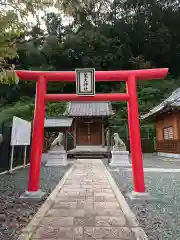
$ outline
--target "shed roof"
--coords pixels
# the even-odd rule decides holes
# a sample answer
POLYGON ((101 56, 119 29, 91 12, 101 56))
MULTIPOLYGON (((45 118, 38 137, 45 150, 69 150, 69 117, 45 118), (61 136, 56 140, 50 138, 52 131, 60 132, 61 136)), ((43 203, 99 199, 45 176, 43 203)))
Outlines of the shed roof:
POLYGON ((74 119, 70 118, 63 117, 60 117, 56 118, 49 118, 45 119, 44 127, 46 128, 55 127, 71 127, 72 123, 72 120, 74 119))
POLYGON ((84 116, 109 116, 113 115, 113 112, 112 107, 110 102, 69 102, 66 110, 65 114, 71 117, 84 116))
POLYGON ((165 109, 168 108, 168 109, 171 108, 180 108, 180 88, 177 89, 166 99, 161 103, 155 107, 146 114, 141 116, 141 119, 146 119, 150 117, 151 116, 153 116, 165 109))

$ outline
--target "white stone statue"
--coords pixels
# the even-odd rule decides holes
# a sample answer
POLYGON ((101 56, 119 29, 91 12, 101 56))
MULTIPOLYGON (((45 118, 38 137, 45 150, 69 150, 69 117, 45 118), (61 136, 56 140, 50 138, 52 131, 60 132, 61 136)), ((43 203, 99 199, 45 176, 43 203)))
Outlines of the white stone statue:
POLYGON ((68 164, 67 157, 67 153, 64 148, 63 143, 64 138, 62 133, 61 131, 58 135, 58 137, 52 142, 51 147, 52 148, 48 153, 47 161, 46 166, 66 166, 68 164))
POLYGON ((131 166, 130 162, 129 161, 129 153, 130 152, 126 151, 126 147, 125 144, 121 138, 120 138, 118 133, 114 133, 113 135, 114 143, 113 150, 111 151, 112 157, 110 164, 110 166, 114 167, 119 166, 131 166))
POLYGON ((106 135, 106 144, 109 148, 110 144, 110 132, 111 131, 107 130, 106 135))
POLYGON ((120 138, 118 133, 115 133, 113 134, 114 142, 113 150, 126 150, 126 148, 125 144, 121 138, 120 138))
POLYGON ((52 142, 51 147, 52 148, 53 148, 57 146, 58 146, 63 149, 64 149, 63 144, 62 146, 63 140, 63 134, 61 131, 58 135, 57 139, 56 137, 55 140, 52 142))

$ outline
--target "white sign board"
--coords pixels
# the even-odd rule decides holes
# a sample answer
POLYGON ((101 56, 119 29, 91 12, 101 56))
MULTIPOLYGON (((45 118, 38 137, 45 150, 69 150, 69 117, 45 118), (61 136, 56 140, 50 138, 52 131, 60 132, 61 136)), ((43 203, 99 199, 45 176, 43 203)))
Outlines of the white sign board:
POLYGON ((11 144, 12 146, 21 145, 30 145, 31 133, 31 123, 27 121, 17 117, 13 117, 13 122, 11 136, 11 144))
POLYGON ((82 96, 94 96, 95 94, 95 69, 90 69, 86 68, 88 69, 76 69, 76 94, 82 96))

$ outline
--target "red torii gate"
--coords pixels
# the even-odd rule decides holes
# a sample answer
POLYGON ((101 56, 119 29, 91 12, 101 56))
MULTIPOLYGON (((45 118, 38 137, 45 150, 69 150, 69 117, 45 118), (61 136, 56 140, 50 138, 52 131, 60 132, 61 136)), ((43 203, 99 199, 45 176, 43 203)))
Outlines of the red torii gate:
POLYGON ((79 96, 75 94, 47 94, 46 88, 48 81, 63 82, 76 82, 76 75, 75 71, 65 72, 34 71, 15 70, 20 80, 28 81, 36 80, 36 95, 34 117, 30 163, 30 169, 28 187, 28 194, 35 194, 39 191, 40 172, 42 149, 43 145, 44 129, 45 105, 46 101, 65 101, 63 102, 71 101, 128 101, 128 118, 130 141, 130 147, 132 158, 132 162, 134 189, 134 193, 144 193, 145 191, 143 164, 141 145, 139 118, 138 109, 138 102, 136 88, 136 81, 140 80, 163 79, 169 73, 167 68, 161 69, 134 70, 130 71, 95 71, 95 81, 98 82, 121 81, 126 81, 126 93, 98 94, 94 96, 79 96))

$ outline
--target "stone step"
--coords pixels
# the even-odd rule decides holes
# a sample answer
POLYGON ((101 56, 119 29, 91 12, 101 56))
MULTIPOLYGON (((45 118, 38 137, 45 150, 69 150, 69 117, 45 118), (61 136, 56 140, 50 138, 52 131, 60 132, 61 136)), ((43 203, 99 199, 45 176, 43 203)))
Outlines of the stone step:
POLYGON ((73 157, 81 159, 102 159, 105 157, 102 155, 91 155, 93 156, 87 155, 89 156, 85 155, 76 155, 73 157))
POLYGON ((56 155, 61 154, 67 152, 65 151, 50 151, 49 150, 48 155, 56 155))
POLYGON ((61 155, 53 155, 55 154, 46 156, 46 159, 51 159, 51 158, 55 159, 59 159, 61 155))
POLYGON ((68 155, 75 155, 78 156, 76 155, 83 156, 104 156, 108 155, 108 153, 104 153, 92 152, 79 152, 75 153, 68 153, 68 155))

